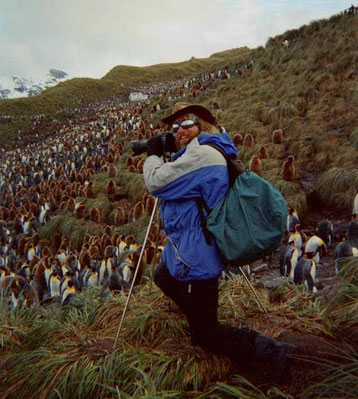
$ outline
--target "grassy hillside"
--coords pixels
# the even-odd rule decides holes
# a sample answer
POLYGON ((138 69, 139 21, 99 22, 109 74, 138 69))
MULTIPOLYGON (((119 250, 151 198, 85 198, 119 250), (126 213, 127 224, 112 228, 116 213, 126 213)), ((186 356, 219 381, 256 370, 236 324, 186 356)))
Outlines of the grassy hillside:
POLYGON ((190 344, 186 332, 187 324, 174 305, 147 281, 134 295, 116 348, 114 340, 126 299, 125 295, 105 296, 95 289, 89 289, 77 296, 74 305, 62 307, 55 302, 45 308, 9 309, 4 298, 0 297, 0 355, 1 375, 0 394, 3 399, 22 397, 29 399, 88 398, 165 399, 169 398, 212 399, 254 398, 261 399, 356 398, 358 393, 357 358, 356 347, 343 344, 357 329, 357 261, 348 260, 339 282, 336 295, 319 302, 300 289, 282 285, 268 297, 262 289, 257 291, 272 320, 268 322, 257 303, 251 296, 243 279, 234 275, 228 280, 221 283, 221 297, 220 316, 222 320, 238 326, 246 325, 263 333, 275 336, 286 333, 286 337, 291 336, 291 343, 300 338, 306 346, 304 352, 295 359, 290 379, 281 381, 279 388, 264 384, 263 364, 256 373, 247 364, 241 371, 224 359, 213 356, 190 344))
POLYGON ((46 113, 51 113, 57 111, 62 108, 70 108, 78 105, 79 101, 92 101, 116 95, 127 99, 131 87, 135 87, 143 84, 150 84, 194 76, 206 72, 213 71, 227 63, 246 57, 251 51, 247 48, 239 48, 214 54, 207 58, 199 59, 193 58, 185 62, 161 64, 144 67, 128 66, 123 65, 115 67, 101 79, 79 78, 70 79, 44 91, 38 96, 27 98, 4 100, 0 102, 0 115, 26 115, 46 113))
MULTIPOLYGON (((256 289, 271 318, 269 323, 241 276, 233 275, 220 283, 220 320, 238 326, 247 326, 281 340, 305 345, 303 353, 295 357, 290 381, 281 381, 278 387, 267 385, 261 367, 237 369, 225 359, 219 358, 190 345, 187 333, 187 323, 175 307, 151 282, 152 267, 145 268, 142 284, 135 288, 117 347, 112 347, 126 300, 126 293, 115 295, 100 289, 84 289, 70 306, 62 306, 55 301, 40 307, 11 308, 6 297, 0 294, 0 397, 9 399, 21 396, 25 398, 159 398, 226 399, 239 398, 282 399, 357 398, 358 343, 357 318, 358 288, 357 258, 346 259, 330 293, 316 298, 300 287, 289 284, 279 286, 269 292, 258 285, 256 289)), ((15 137, 18 131, 30 129, 31 121, 26 115, 46 113, 43 123, 53 123, 52 118, 69 119, 77 117, 69 113, 55 114, 59 109, 115 95, 128 95, 132 86, 194 76, 227 67, 232 79, 211 81, 208 91, 186 90, 186 100, 213 108, 220 122, 231 134, 253 135, 254 146, 238 145, 238 155, 247 167, 252 155, 265 145, 269 156, 262 160, 263 175, 280 189, 291 206, 303 212, 309 201, 308 193, 314 189, 323 205, 319 210, 343 210, 348 217, 354 192, 358 187, 358 119, 357 60, 358 16, 337 16, 310 24, 268 40, 266 46, 255 49, 234 49, 214 54, 210 58, 146 67, 117 66, 101 79, 74 79, 60 84, 35 98, 0 101, 0 114, 15 115, 11 121, 0 119, 0 138, 7 149, 16 145, 15 137), (289 154, 295 156, 296 176, 292 181, 285 181, 280 174, 282 164, 289 154), (282 129, 283 143, 272 143, 272 131, 282 129), (289 42, 288 49, 281 45, 286 38, 289 42), (253 59, 252 69, 244 68, 253 59), (234 73, 239 67, 243 74, 234 73)), ((104 225, 113 226, 116 203, 105 193, 110 174, 103 171, 90 177, 94 187, 94 198, 78 197, 88 208, 97 206, 102 216, 101 224, 77 218, 65 208, 52 215, 50 222, 40 229, 41 238, 50 239, 57 232, 66 237, 79 249, 89 228, 94 236, 104 236, 104 225)), ((142 198, 145 190, 142 174, 128 171, 125 163, 131 152, 127 142, 135 137, 120 137, 125 147, 116 165, 115 188, 118 198, 125 197, 131 205, 142 198)), ((136 222, 115 226, 115 232, 135 235, 138 243, 142 242, 149 215, 144 213, 136 222)), ((168 95, 150 99, 152 104, 160 103, 162 110, 151 115, 148 108, 143 111, 153 124, 169 111, 164 106, 174 104, 168 95)))

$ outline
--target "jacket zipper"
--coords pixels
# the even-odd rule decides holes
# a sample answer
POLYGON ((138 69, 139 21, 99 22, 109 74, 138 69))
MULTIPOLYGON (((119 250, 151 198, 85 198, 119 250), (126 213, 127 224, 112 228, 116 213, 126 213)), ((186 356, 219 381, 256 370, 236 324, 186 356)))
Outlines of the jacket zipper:
MULTIPOLYGON (((192 269, 193 269, 190 265, 181 258, 178 252, 178 248, 176 243, 175 243, 167 236, 175 251, 175 255, 177 259, 181 261, 187 268, 192 269)), ((184 268, 181 274, 181 275, 183 278, 185 273, 186 275, 186 269, 184 268)))

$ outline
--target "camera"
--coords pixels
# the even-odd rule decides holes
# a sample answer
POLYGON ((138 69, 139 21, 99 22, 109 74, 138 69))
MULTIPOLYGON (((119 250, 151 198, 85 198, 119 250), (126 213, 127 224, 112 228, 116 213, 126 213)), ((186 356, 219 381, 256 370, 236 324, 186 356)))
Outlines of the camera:
POLYGON ((132 142, 131 140, 132 151, 135 155, 139 155, 147 151, 147 140, 143 141, 137 140, 133 140, 132 142))
MULTIPOLYGON (((165 153, 171 153, 176 152, 174 135, 171 131, 167 131, 159 135, 164 154, 165 153)), ((132 142, 131 140, 132 151, 134 155, 139 155, 145 152, 147 152, 148 147, 147 146, 147 140, 143 141, 137 140, 133 140, 132 142)))

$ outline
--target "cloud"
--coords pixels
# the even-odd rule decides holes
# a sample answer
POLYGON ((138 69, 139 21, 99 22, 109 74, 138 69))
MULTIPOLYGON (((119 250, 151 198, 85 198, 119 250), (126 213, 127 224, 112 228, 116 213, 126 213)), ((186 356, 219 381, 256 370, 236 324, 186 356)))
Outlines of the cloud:
POLYGON ((345 8, 346 4, 339 0, 313 0, 309 2, 303 1, 298 4, 290 0, 156 0, 147 1, 143 0, 78 0, 2 0, 0 23, 0 75, 27 75, 52 68, 61 69, 73 76, 101 77, 113 67, 120 64, 133 65, 149 65, 155 63, 183 61, 192 57, 206 57, 215 52, 235 47, 264 45, 268 38, 318 18, 327 17, 345 8))

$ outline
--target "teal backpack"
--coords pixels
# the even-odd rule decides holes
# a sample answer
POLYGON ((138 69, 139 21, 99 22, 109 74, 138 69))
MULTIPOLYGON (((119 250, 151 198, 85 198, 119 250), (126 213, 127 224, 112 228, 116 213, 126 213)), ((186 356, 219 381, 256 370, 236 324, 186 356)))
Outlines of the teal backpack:
POLYGON ((212 234, 218 247, 231 266, 240 266, 248 264, 269 255, 278 248, 286 228, 287 212, 287 203, 279 191, 270 183, 254 173, 241 168, 217 146, 208 144, 217 150, 225 157, 228 166, 230 187, 223 199, 211 210, 202 198, 196 198, 197 205, 207 243, 211 244, 212 234), (208 216, 205 221, 203 208, 208 216))

